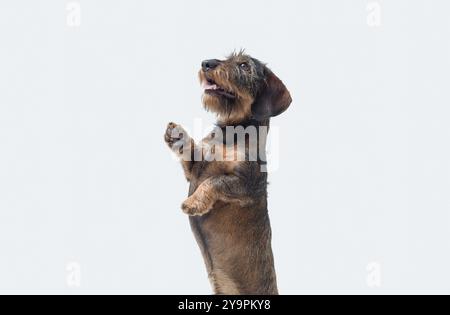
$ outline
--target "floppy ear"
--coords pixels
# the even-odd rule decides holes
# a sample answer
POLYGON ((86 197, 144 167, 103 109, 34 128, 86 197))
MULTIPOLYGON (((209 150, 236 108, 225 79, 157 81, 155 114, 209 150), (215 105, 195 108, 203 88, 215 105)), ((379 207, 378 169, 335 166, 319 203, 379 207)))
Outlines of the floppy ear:
POLYGON ((262 120, 277 116, 281 114, 288 109, 292 101, 290 93, 286 87, 280 79, 270 70, 266 68, 266 77, 261 90, 252 106, 252 110, 253 118, 258 120, 262 120))

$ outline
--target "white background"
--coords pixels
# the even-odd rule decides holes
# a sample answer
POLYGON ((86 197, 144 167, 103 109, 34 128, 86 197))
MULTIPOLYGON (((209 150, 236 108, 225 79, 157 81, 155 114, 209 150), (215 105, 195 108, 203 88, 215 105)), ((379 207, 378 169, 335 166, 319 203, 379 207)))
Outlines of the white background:
POLYGON ((283 294, 324 293, 450 293, 450 3, 445 0, 381 0, 381 26, 374 25, 368 0, 249 0, 205 1, 81 0, 81 25, 67 24, 66 1, 57 0, 1 0, 0 7, 0 293, 104 293, 211 294, 202 258, 180 206, 188 191, 180 167, 175 163, 161 138, 167 122, 174 120, 192 129, 196 118, 203 118, 206 127, 215 118, 202 110, 197 73, 203 58, 221 58, 235 49, 246 48, 248 53, 268 63, 290 89, 295 100, 289 111, 272 122, 280 129, 280 167, 270 175, 270 208, 274 238, 273 242, 280 290, 283 294), (370 264, 380 270, 366 270, 370 264))

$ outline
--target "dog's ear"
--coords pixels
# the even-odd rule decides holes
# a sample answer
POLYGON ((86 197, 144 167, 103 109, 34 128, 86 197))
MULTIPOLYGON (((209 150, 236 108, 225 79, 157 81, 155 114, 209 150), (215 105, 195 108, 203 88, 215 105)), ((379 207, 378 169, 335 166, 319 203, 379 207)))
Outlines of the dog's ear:
POLYGON ((253 118, 257 120, 263 120, 280 115, 285 111, 286 111, 292 102, 292 99, 290 93, 282 82, 270 69, 266 68, 265 70, 266 74, 263 85, 252 106, 252 110, 253 118))

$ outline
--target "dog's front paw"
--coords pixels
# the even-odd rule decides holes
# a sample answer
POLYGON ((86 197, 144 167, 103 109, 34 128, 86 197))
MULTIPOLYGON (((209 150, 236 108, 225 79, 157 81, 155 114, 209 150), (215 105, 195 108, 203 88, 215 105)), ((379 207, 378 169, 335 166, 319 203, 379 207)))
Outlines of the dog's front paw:
POLYGON ((176 153, 179 154, 183 154, 183 148, 189 140, 189 137, 184 129, 180 126, 172 122, 168 124, 164 137, 165 141, 169 147, 170 148, 176 153))
POLYGON ((203 201, 198 198, 194 197, 196 196, 190 196, 182 205, 182 209, 184 213, 190 216, 202 216, 206 214, 211 210, 211 206, 209 202, 203 201))

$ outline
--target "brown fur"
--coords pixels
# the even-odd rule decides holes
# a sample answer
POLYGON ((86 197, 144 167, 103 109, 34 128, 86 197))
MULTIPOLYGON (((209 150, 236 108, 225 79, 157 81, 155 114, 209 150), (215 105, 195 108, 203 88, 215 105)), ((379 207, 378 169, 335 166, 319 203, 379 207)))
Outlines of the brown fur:
MULTIPOLYGON (((214 96, 205 94, 203 97, 203 101, 205 108, 209 111, 217 113, 220 124, 229 125, 237 124, 245 120, 246 118, 251 116, 251 106, 255 99, 248 92, 240 90, 230 84, 227 77, 226 72, 222 69, 218 69, 218 70, 207 75, 219 85, 236 94, 238 99, 238 103, 232 111, 224 113, 223 105, 220 99, 214 96)), ((206 80, 207 76, 204 71, 200 71, 199 76, 201 82, 206 80)))
MULTIPOLYGON (((257 161, 243 161, 237 157, 249 157, 248 145, 243 148, 236 145, 225 144, 214 147, 214 153, 224 157, 224 161, 187 161, 183 160, 182 165, 187 179, 190 183, 189 197, 182 205, 183 211, 190 216, 191 227, 202 252, 212 286, 216 294, 274 295, 278 293, 271 243, 271 230, 267 207, 267 174, 260 169, 264 162, 261 155, 257 161)), ((243 126, 268 127, 270 118, 283 112, 291 103, 290 94, 282 82, 262 63, 240 52, 225 60, 214 62, 214 67, 204 64, 199 76, 201 81, 211 80, 225 91, 227 96, 205 93, 203 102, 206 109, 218 115, 218 128, 223 129, 227 126, 243 126)), ((166 131, 165 140, 171 149, 181 157, 200 155, 204 158, 212 149, 206 145, 213 135, 208 136, 202 143, 196 144, 179 125, 170 123, 166 131)), ((265 138, 258 138, 258 142, 265 146, 265 138)))

